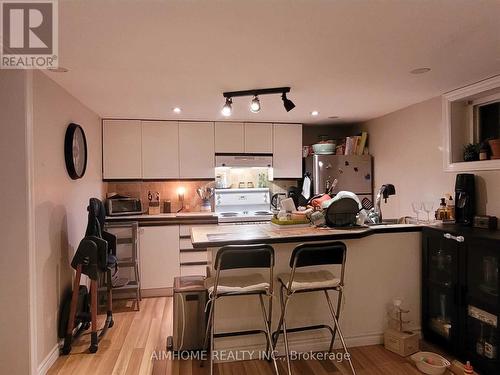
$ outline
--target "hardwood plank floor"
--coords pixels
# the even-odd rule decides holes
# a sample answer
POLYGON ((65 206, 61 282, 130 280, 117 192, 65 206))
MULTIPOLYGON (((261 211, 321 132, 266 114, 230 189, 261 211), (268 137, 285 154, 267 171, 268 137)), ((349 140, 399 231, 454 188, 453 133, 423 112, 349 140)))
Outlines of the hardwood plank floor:
MULTIPOLYGON (((67 356, 59 357, 47 374, 52 375, 89 374, 98 375, 122 374, 127 375, 141 374, 168 375, 204 375, 209 373, 208 366, 200 367, 198 361, 175 361, 167 359, 152 360, 152 352, 165 350, 166 337, 172 334, 172 297, 142 299, 140 312, 135 311, 129 306, 116 306, 114 314, 115 324, 100 343, 97 354, 88 354, 90 335, 86 333, 74 343, 72 353, 67 356)), ((381 345, 351 348, 350 352, 358 375, 386 375, 421 374, 408 360, 386 350, 381 345)), ((294 374, 342 375, 351 373, 347 363, 339 363, 326 360, 300 360, 292 362, 294 374)), ((216 364, 215 374, 222 375, 261 374, 273 374, 271 363, 265 361, 253 360, 216 364)), ((286 363, 284 359, 277 361, 281 374, 286 374, 286 363)), ((100 315, 100 325, 105 315, 100 315)))

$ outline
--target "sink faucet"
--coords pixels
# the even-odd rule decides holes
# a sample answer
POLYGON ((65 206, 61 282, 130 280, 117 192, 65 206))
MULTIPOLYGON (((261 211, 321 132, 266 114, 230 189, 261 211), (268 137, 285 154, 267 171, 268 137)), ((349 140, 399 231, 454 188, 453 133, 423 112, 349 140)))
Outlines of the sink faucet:
POLYGON ((396 193, 394 185, 390 184, 385 184, 381 186, 381 187, 377 195, 375 204, 374 208, 370 209, 369 218, 375 223, 381 223, 382 221, 381 200, 384 199, 385 204, 390 195, 395 195, 396 193))

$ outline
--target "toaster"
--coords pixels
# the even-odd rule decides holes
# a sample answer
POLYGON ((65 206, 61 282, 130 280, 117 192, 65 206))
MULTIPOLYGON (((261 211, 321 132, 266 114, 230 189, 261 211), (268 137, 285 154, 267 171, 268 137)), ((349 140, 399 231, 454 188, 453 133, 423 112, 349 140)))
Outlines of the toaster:
POLYGON ((135 215, 143 213, 142 208, 142 203, 140 199, 127 197, 121 197, 117 198, 111 198, 106 200, 106 210, 108 216, 116 216, 135 215))

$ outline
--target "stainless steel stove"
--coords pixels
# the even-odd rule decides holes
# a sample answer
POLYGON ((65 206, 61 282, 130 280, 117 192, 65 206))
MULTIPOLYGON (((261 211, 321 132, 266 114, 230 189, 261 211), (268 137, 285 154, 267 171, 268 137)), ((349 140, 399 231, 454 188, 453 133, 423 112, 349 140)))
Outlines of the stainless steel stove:
POLYGON ((215 212, 217 213, 219 223, 254 223, 269 222, 273 215, 270 209, 270 196, 268 188, 249 188, 245 189, 215 189, 215 212))

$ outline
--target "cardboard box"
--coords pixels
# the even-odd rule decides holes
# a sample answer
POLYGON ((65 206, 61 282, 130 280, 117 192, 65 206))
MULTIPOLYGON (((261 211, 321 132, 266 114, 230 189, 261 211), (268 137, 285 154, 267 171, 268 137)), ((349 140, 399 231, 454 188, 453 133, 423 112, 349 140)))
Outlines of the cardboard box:
POLYGON ((405 357, 415 353, 419 351, 419 335, 416 333, 405 331, 401 332, 393 329, 387 329, 384 334, 384 345, 386 349, 391 351, 401 356, 405 357))

